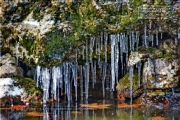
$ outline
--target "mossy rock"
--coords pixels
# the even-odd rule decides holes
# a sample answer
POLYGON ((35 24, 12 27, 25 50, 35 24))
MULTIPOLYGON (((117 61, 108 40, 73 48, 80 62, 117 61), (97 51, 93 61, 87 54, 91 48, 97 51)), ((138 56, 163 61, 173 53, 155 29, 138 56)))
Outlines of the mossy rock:
POLYGON ((159 95, 157 96, 162 96, 166 95, 165 91, 159 90, 156 90, 152 91, 151 92, 149 91, 147 92, 147 96, 151 97, 155 96, 159 95))
POLYGON ((13 77, 15 80, 14 86, 15 85, 16 86, 20 86, 18 87, 24 88, 25 92, 30 95, 39 94, 39 96, 43 97, 42 96, 43 93, 41 88, 37 87, 36 86, 36 81, 30 78, 25 78, 21 76, 15 76, 13 77))
MULTIPOLYGON (((119 92, 125 91, 125 90, 130 88, 130 82, 129 77, 129 73, 127 73, 124 77, 119 80, 119 82, 116 87, 116 90, 119 92)), ((138 76, 136 73, 133 75, 132 82, 132 87, 133 91, 137 90, 139 88, 138 83, 138 76)))

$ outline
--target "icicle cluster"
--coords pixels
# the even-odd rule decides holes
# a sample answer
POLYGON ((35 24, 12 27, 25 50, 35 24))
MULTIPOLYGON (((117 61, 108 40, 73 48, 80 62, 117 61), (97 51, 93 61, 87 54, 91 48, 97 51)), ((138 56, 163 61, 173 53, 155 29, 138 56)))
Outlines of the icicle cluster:
POLYGON ((105 33, 101 33, 98 37, 93 37, 86 41, 85 45, 83 45, 80 49, 76 49, 76 54, 75 52, 76 60, 69 62, 65 62, 55 67, 49 68, 51 69, 43 68, 37 65, 36 74, 37 86, 41 86, 44 92, 43 101, 47 101, 50 97, 56 100, 60 100, 60 96, 65 94, 68 101, 70 102, 72 99, 72 92, 75 98, 76 102, 79 94, 83 98, 88 99, 90 81, 92 84, 93 89, 98 79, 102 81, 102 96, 105 97, 105 92, 106 88, 111 88, 108 90, 115 91, 115 84, 118 83, 119 75, 123 76, 127 72, 125 68, 129 58, 129 52, 132 51, 137 50, 139 43, 139 32, 132 31, 126 34, 125 33, 113 34, 109 35, 105 33), (109 51, 107 50, 110 45, 111 47, 111 62, 109 65, 107 55, 109 51), (80 56, 87 62, 83 65, 78 65, 78 59, 80 56), (94 54, 98 55, 94 61, 94 54), (100 74, 97 74, 97 70, 100 71, 100 74), (78 92, 78 85, 80 89, 78 92))

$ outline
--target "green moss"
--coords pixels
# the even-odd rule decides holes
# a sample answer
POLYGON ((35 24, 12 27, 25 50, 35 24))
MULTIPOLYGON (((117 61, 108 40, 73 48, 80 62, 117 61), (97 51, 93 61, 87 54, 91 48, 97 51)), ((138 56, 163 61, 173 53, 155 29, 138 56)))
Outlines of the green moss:
POLYGON ((157 58, 172 59, 176 58, 176 55, 171 52, 166 52, 166 50, 162 48, 161 49, 150 47, 147 48, 143 47, 139 47, 138 50, 141 54, 142 53, 147 54, 148 53, 152 55, 150 56, 156 59, 157 58))
POLYGON ((34 45, 35 39, 33 35, 28 35, 27 37, 26 35, 22 41, 20 41, 20 45, 24 47, 29 53, 29 55, 33 53, 34 45))
POLYGON ((148 97, 149 96, 151 97, 154 96, 158 96, 156 95, 161 96, 167 95, 165 94, 167 93, 161 90, 153 90, 155 91, 147 92, 148 97))
MULTIPOLYGON (((120 92, 120 91, 124 91, 125 89, 129 89, 130 87, 129 73, 127 73, 124 77, 119 80, 119 82, 116 87, 116 90, 120 92)), ((139 88, 138 83, 138 75, 135 73, 133 76, 132 81, 132 85, 133 91, 138 89, 139 88)))

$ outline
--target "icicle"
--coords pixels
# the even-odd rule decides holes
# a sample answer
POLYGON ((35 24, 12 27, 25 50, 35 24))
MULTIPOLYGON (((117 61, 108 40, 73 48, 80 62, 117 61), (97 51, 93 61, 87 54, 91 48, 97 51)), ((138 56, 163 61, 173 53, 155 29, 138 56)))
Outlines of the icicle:
POLYGON ((175 37, 175 45, 177 45, 177 37, 175 37))
POLYGON ((131 51, 132 47, 132 39, 130 31, 128 34, 129 36, 129 48, 131 51))
POLYGON ((78 66, 76 62, 75 64, 72 68, 72 72, 74 81, 75 92, 76 102, 77 100, 77 68, 78 66))
POLYGON ((136 50, 138 50, 139 42, 139 33, 140 32, 136 31, 136 50))
POLYGON ((88 54, 89 56, 88 51, 88 40, 86 40, 86 47, 85 45, 86 53, 86 61, 88 61, 88 54))
POLYGON ((128 53, 129 49, 128 44, 128 36, 126 34, 125 39, 125 51, 124 51, 126 54, 126 63, 128 63, 128 53))
POLYGON ((154 45, 154 36, 153 33, 151 37, 153 38, 151 38, 152 40, 152 48, 154 45))
MULTIPOLYGON (((59 85, 61 89, 61 96, 63 93, 63 73, 64 75, 63 70, 63 65, 61 65, 59 69, 60 70, 59 77, 59 85)), ((58 101, 60 97, 60 93, 58 96, 58 101)), ((59 90, 58 89, 58 91, 59 91, 59 90)))
POLYGON ((132 92, 133 80, 132 82, 133 78, 133 66, 130 66, 129 70, 129 74, 130 86, 130 104, 132 104, 132 92))
POLYGON ((19 66, 18 64, 19 54, 19 42, 17 42, 16 47, 16 65, 19 66))
POLYGON ((86 63, 83 69, 84 70, 84 74, 85 88, 85 95, 86 101, 88 99, 88 95, 89 85, 89 62, 86 62, 86 63))
POLYGON ((106 34, 104 35, 105 39, 104 43, 105 45, 105 62, 107 62, 107 45, 108 35, 106 34))
POLYGON ((161 27, 159 27, 159 31, 161 36, 160 37, 161 41, 163 36, 163 35, 161 27))
POLYGON ((115 43, 115 36, 113 35, 109 36, 111 37, 111 75, 112 79, 111 83, 112 81, 111 88, 114 92, 115 80, 115 59, 114 61, 115 55, 115 49, 114 51, 115 43))
POLYGON ((65 88, 65 92, 67 95, 68 102, 70 102, 71 98, 71 93, 70 89, 71 85, 70 79, 69 76, 70 78, 69 71, 70 71, 69 68, 69 64, 67 63, 63 63, 64 65, 64 78, 65 88))
POLYGON ((82 69, 83 71, 82 66, 82 64, 80 67, 80 88, 81 98, 83 98, 83 76, 82 69))
POLYGON ((120 46, 120 54, 121 68, 121 73, 123 76, 123 58, 124 44, 124 39, 123 41, 124 38, 122 32, 120 35, 120 42, 119 40, 120 46))
POLYGON ((139 61, 137 65, 139 66, 137 66, 138 70, 138 85, 140 88, 140 84, 141 74, 141 61, 139 61))
POLYGON ((129 60, 128 56, 128 52, 127 50, 126 57, 126 63, 128 63, 128 58, 129 60))
POLYGON ((85 64, 87 64, 87 77, 86 75, 87 79, 86 82, 87 80, 86 84, 87 86, 85 92, 86 90, 86 99, 88 99, 88 95, 89 85, 89 70, 90 66, 89 68, 89 62, 85 64))
POLYGON ((94 89, 94 82, 95 74, 94 73, 93 62, 91 62, 91 67, 92 79, 92 85, 94 89))
POLYGON ((106 77, 107 63, 105 61, 102 68, 103 68, 103 72, 102 76, 103 74, 102 78, 103 76, 102 81, 102 86, 103 96, 104 99, 105 95, 105 81, 106 77))
POLYGON ((119 63, 118 65, 119 61, 119 47, 118 43, 119 39, 118 40, 119 36, 120 35, 116 36, 115 43, 115 59, 114 57, 115 61, 115 64, 114 62, 115 68, 115 76, 116 80, 115 78, 116 82, 117 84, 118 82, 118 76, 119 68, 118 70, 119 66, 119 63))
POLYGON ((67 82, 68 80, 67 85, 67 94, 68 102, 70 102, 72 97, 71 94, 71 81, 70 77, 71 73, 70 72, 70 67, 68 62, 67 65, 68 66, 67 69, 67 82))
POLYGON ((98 40, 98 46, 97 44, 98 48, 98 62, 100 62, 100 46, 101 48, 100 41, 100 37, 98 40))
POLYGON ((145 22, 144 31, 144 44, 146 48, 148 47, 147 42, 147 29, 146 24, 145 22))
POLYGON ((45 68, 43 68, 42 71, 42 86, 41 86, 43 90, 43 102, 46 103, 49 97, 49 92, 50 80, 50 76, 49 69, 45 68))
POLYGON ((91 38, 90 41, 90 62, 92 62, 92 56, 94 44, 94 38, 91 38))
MULTIPOLYGON (((119 33, 119 38, 120 50, 120 58, 122 56, 123 50, 123 37, 122 32, 120 35, 119 33)), ((122 58, 121 61, 122 63, 122 58)))
POLYGON ((36 79, 36 86, 39 87, 39 81, 41 74, 41 67, 38 65, 36 68, 36 76, 37 74, 36 79))
POLYGON ((101 44, 100 42, 100 47, 101 49, 99 50, 103 50, 103 33, 101 33, 100 36, 101 44))
POLYGON ((156 46, 160 45, 159 44, 158 34, 158 30, 156 30, 156 46))
POLYGON ((58 80, 59 82, 59 76, 60 70, 59 72, 59 67, 53 67, 52 70, 53 83, 52 84, 52 95, 53 95, 55 96, 53 96, 56 101, 57 96, 56 95, 57 95, 57 91, 56 91, 59 87, 58 80))
POLYGON ((134 45, 136 40, 134 34, 134 32, 130 33, 132 34, 132 46, 131 44, 132 48, 131 51, 134 51, 134 45))
POLYGON ((150 21, 149 25, 149 29, 153 28, 152 27, 152 21, 150 21))

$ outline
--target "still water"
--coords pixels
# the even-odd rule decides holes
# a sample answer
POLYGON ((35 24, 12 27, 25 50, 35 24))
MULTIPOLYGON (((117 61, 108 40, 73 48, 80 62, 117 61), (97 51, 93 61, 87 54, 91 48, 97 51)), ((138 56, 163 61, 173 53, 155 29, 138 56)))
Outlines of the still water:
POLYGON ((130 100, 129 102, 128 100, 123 104, 119 104, 116 98, 116 93, 108 90, 105 90, 105 97, 103 97, 103 94, 101 90, 99 90, 99 86, 95 88, 90 90, 88 100, 85 100, 85 96, 84 94, 84 98, 79 96, 78 98, 83 98, 75 102, 73 98, 71 103, 68 103, 66 98, 61 99, 60 102, 56 102, 48 104, 44 104, 43 106, 39 107, 33 107, 30 105, 17 110, 12 108, 5 109, 1 108, 0 109, 0 120, 180 120, 180 106, 175 107, 167 107, 165 108, 157 106, 153 107, 145 107, 137 104, 129 105, 130 100))
POLYGON ((55 103, 50 106, 45 106, 41 108, 32 108, 30 107, 25 109, 21 111, 11 110, 5 109, 7 110, 1 110, 0 113, 0 120, 180 120, 180 110, 176 109, 172 110, 167 109, 147 108, 141 106, 139 107, 131 107, 130 105, 126 107, 118 107, 118 105, 116 101, 108 100, 104 100, 94 103, 89 103, 78 105, 78 103, 72 104, 63 104, 55 103))

